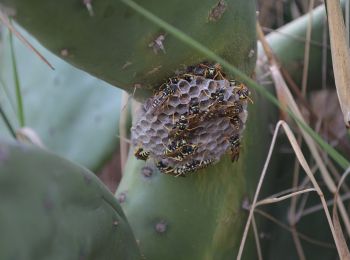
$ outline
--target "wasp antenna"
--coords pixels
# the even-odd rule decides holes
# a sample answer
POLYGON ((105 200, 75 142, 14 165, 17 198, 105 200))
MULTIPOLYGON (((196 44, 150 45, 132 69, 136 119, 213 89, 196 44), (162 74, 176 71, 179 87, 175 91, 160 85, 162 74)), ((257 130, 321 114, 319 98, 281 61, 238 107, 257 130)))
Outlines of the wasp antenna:
POLYGON ((247 99, 251 102, 249 103, 254 104, 253 100, 248 96, 247 99))
POLYGON ((209 90, 206 89, 203 91, 206 96, 211 99, 212 97, 206 92, 209 90))

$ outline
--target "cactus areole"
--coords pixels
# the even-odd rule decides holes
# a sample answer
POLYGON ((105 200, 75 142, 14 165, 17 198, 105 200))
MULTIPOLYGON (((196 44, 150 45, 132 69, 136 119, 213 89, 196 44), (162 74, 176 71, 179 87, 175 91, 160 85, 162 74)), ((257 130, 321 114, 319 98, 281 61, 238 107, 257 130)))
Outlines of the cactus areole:
MULTIPOLYGON (((44 0, 0 0, 4 10, 10 15, 22 26, 41 42, 44 46, 70 63, 112 84, 125 89, 131 93, 136 88, 135 97, 145 97, 151 93, 150 89, 156 88, 163 82, 177 71, 190 65, 199 63, 206 58, 157 26, 147 20, 119 1, 113 0, 98 1, 44 0)), ((255 59, 255 0, 218 0, 164 1, 149 0, 137 2, 148 10, 184 32, 225 58, 231 63, 246 72, 251 72, 254 67, 255 59)))

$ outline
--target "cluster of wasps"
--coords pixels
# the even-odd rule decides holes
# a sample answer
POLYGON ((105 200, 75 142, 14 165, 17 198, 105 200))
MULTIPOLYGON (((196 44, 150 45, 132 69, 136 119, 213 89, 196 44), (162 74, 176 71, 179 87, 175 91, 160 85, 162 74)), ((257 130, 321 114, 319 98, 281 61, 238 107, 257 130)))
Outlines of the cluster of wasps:
MULTIPOLYGON (((232 92, 238 96, 238 100, 233 102, 225 101, 225 93, 228 91, 224 88, 219 88, 210 93, 209 90, 206 94, 211 103, 204 109, 200 107, 200 102, 193 100, 188 105, 188 111, 180 115, 173 123, 172 127, 168 129, 168 143, 164 145, 164 158, 175 162, 176 167, 168 165, 162 160, 156 161, 156 165, 161 172, 177 176, 184 176, 188 173, 193 172, 206 167, 216 161, 212 158, 207 158, 200 160, 192 159, 193 154, 195 154, 200 144, 190 143, 193 139, 196 129, 200 126, 202 122, 219 117, 223 117, 229 119, 231 125, 236 132, 242 129, 242 122, 239 116, 243 111, 243 107, 241 101, 252 101, 250 97, 250 92, 245 85, 234 80, 229 80, 229 84, 232 88, 232 92)), ((207 79, 228 81, 219 64, 202 63, 197 65, 188 67, 185 73, 169 79, 162 85, 154 96, 148 109, 153 113, 161 109, 167 105, 169 99, 175 96, 179 89, 178 81, 183 80, 190 82, 200 77, 207 79)), ((238 160, 239 156, 241 141, 240 134, 235 134, 226 138, 231 151, 231 160, 234 161, 238 160)), ((133 152, 137 159, 146 160, 151 156, 151 153, 140 146, 133 152)))

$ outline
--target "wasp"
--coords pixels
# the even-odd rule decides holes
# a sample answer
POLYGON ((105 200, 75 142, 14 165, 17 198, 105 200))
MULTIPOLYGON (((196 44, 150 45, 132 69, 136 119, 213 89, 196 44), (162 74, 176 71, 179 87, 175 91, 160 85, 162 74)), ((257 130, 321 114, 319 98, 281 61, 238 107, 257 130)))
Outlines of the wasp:
POLYGON ((243 108, 242 104, 239 103, 235 101, 232 106, 231 105, 229 111, 232 111, 233 114, 239 114, 243 112, 243 108))
POLYGON ((160 171, 163 173, 168 173, 174 170, 173 168, 165 164, 161 161, 158 161, 156 164, 156 166, 159 170, 160 171))
POLYGON ((185 165, 186 168, 188 172, 192 172, 198 169, 199 165, 200 165, 200 161, 198 160, 194 160, 190 162, 185 165))
POLYGON ((183 74, 187 76, 191 76, 192 75, 193 78, 192 79, 194 79, 194 76, 202 76, 202 77, 205 77, 207 68, 206 68, 207 66, 203 64, 204 66, 200 66, 200 65, 189 66, 187 67, 187 73, 183 74), (204 66, 206 66, 205 68, 204 66))
POLYGON ((181 115, 178 121, 176 122, 175 127, 176 128, 177 128, 182 131, 186 130, 187 129, 189 125, 189 121, 185 115, 181 115))
POLYGON ((148 158, 150 154, 150 152, 149 151, 145 151, 142 147, 140 147, 136 149, 134 153, 135 157, 140 160, 145 160, 145 162, 148 158))
POLYGON ((222 103, 224 103, 225 93, 225 89, 218 89, 218 90, 210 95, 211 96, 207 95, 209 98, 214 100, 207 108, 204 112, 201 117, 202 119, 202 121, 206 119, 210 119, 219 115, 218 112, 221 107, 222 107, 222 103))
POLYGON ((237 161, 239 157, 240 147, 240 136, 238 134, 231 136, 229 139, 230 146, 231 150, 231 160, 232 162, 237 161))
POLYGON ((194 102, 193 101, 191 105, 190 103, 189 110, 189 114, 192 115, 198 115, 200 113, 200 109, 199 102, 197 101, 194 102))
POLYGON ((195 79, 195 75, 194 75, 190 73, 186 73, 182 75, 181 74, 181 78, 182 78, 188 82, 190 83, 195 79))
POLYGON ((200 161, 196 160, 192 160, 194 161, 189 162, 182 166, 178 168, 174 169, 174 173, 176 177, 179 176, 185 177, 185 174, 188 173, 193 172, 197 170, 200 163, 200 161))
POLYGON ((234 162, 238 160, 239 158, 240 151, 240 147, 237 147, 233 148, 231 146, 231 161, 234 162))
POLYGON ((211 93, 210 98, 218 102, 219 103, 220 103, 224 102, 225 94, 226 90, 222 88, 221 88, 217 90, 213 93, 211 93))
POLYGON ((193 144, 187 144, 180 147, 171 153, 167 154, 170 157, 178 161, 181 161, 188 156, 194 153, 198 148, 198 146, 193 144))
POLYGON ((219 63, 215 63, 217 64, 206 66, 208 65, 202 64, 198 65, 203 67, 203 66, 207 68, 207 72, 206 70, 207 75, 204 76, 207 78, 213 79, 215 80, 219 79, 220 80, 226 79, 225 76, 226 75, 222 72, 222 68, 220 64, 219 63))
POLYGON ((203 77, 216 80, 221 80, 226 79, 225 76, 226 75, 222 72, 222 68, 220 64, 219 63, 213 64, 215 65, 205 64, 202 63, 198 65, 198 67, 204 69, 204 75, 201 76, 205 76, 203 77))
POLYGON ((203 118, 203 120, 208 120, 213 118, 217 116, 216 111, 207 110, 204 115, 203 118))
POLYGON ((184 178, 184 175, 183 175, 186 171, 185 166, 182 166, 177 168, 173 168, 164 164, 162 161, 158 161, 156 165, 157 167, 162 173, 167 174, 178 176, 183 176, 184 178))
POLYGON ((240 130, 242 127, 242 122, 240 118, 238 117, 240 116, 235 115, 237 116, 232 116, 234 117, 230 118, 230 122, 234 129, 236 130, 240 130))
POLYGON ((173 78, 169 78, 169 83, 174 84, 178 84, 180 80, 180 78, 178 77, 171 77, 173 78))
POLYGON ((201 161, 197 160, 194 160, 183 165, 179 167, 175 168, 168 167, 166 166, 162 163, 161 167, 166 170, 161 170, 163 173, 173 175, 177 177, 179 176, 183 177, 187 176, 184 174, 193 172, 197 170, 202 169, 210 165, 213 161, 212 159, 209 159, 201 161))
POLYGON ((207 167, 213 163, 215 161, 212 159, 205 159, 207 160, 203 160, 201 161, 196 169, 202 169, 207 167))
POLYGON ((207 111, 206 109, 202 115, 201 114, 202 121, 209 120, 215 117, 217 117, 217 109, 215 104, 211 104, 207 109, 207 111))
POLYGON ((234 135, 229 138, 229 142, 232 148, 233 147, 239 147, 240 145, 240 136, 237 134, 234 135))
POLYGON ((217 111, 219 108, 218 106, 219 104, 215 102, 214 102, 211 104, 200 114, 201 120, 202 121, 208 120, 212 118, 217 117, 217 111))
POLYGON ((206 63, 201 63, 195 66, 190 66, 187 68, 187 72, 189 72, 185 75, 190 75, 201 76, 205 78, 217 80, 218 79, 219 80, 226 79, 225 76, 226 75, 222 72, 222 68, 220 64, 218 63, 214 64, 214 65, 206 63))
MULTIPOLYGON (((172 129, 172 133, 170 133, 170 136, 174 135, 177 138, 183 134, 186 129, 188 129, 189 125, 189 121, 186 115, 181 115, 177 122, 175 124, 172 129)), ((168 130, 170 130, 169 128, 168 130)))
POLYGON ((253 102, 251 98, 250 97, 251 93, 247 87, 242 83, 237 84, 237 81, 233 80, 231 80, 230 83, 231 87, 232 85, 234 89, 233 91, 238 94, 239 99, 242 100, 246 100, 248 99, 253 105, 253 102))
POLYGON ((183 174, 187 173, 187 171, 186 166, 182 166, 174 169, 173 168, 172 175, 175 175, 175 177, 180 177, 178 176, 185 177, 185 175, 183 174))
POLYGON ((225 94, 226 90, 223 88, 219 88, 221 89, 218 89, 214 92, 209 95, 206 91, 204 91, 205 95, 207 95, 210 99, 214 100, 213 103, 208 106, 208 108, 212 108, 210 107, 215 106, 213 107, 217 106, 219 104, 223 104, 221 103, 225 102, 225 94))
POLYGON ((181 155, 185 157, 190 155, 194 153, 198 148, 198 145, 192 144, 187 144, 189 145, 185 145, 180 148, 181 155))
POLYGON ((182 138, 177 140, 174 141, 174 140, 167 146, 165 151, 164 154, 165 155, 169 156, 170 155, 176 151, 180 148, 185 145, 187 145, 187 143, 186 139, 182 138))
POLYGON ((184 165, 178 168, 174 169, 174 173, 176 177, 179 176, 185 177, 185 174, 188 173, 195 171, 198 164, 198 161, 194 160, 194 161, 187 163, 184 165))
POLYGON ((197 128, 196 125, 200 120, 200 117, 196 115, 192 115, 191 117, 187 117, 187 115, 181 115, 179 119, 175 124, 175 125, 172 130, 172 132, 168 135, 173 136, 174 136, 177 138, 181 137, 187 134, 197 128))
POLYGON ((155 98, 152 103, 152 108, 155 109, 165 103, 168 98, 174 94, 178 88, 177 84, 172 84, 166 83, 162 85, 166 86, 164 87, 162 86, 160 90, 160 94, 157 94, 158 97, 155 98))
POLYGON ((219 117, 228 117, 230 118, 236 116, 241 113, 243 112, 243 106, 239 103, 235 101, 233 105, 229 105, 222 109, 218 110, 218 113, 217 113, 219 117))

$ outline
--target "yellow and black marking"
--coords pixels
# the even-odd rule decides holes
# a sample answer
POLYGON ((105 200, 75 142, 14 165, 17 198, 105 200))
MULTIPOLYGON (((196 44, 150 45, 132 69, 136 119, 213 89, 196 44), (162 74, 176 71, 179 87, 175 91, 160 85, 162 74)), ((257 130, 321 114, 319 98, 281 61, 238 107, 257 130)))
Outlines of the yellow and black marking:
POLYGON ((141 147, 137 148, 136 147, 134 154, 137 159, 146 161, 149 157, 150 153, 149 151, 146 151, 141 147))

